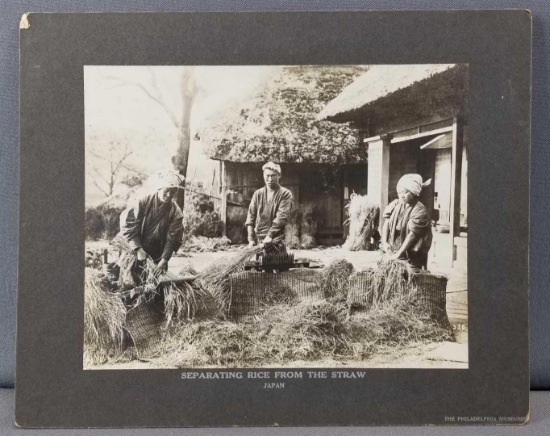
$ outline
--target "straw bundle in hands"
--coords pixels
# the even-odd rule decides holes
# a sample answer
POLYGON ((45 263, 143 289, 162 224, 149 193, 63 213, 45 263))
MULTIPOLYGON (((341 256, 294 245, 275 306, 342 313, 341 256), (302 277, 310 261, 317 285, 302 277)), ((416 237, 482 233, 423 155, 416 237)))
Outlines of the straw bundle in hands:
POLYGON ((372 248, 370 240, 374 233, 378 227, 380 210, 379 206, 367 196, 358 195, 354 193, 348 206, 349 235, 343 247, 351 251, 367 250, 372 248))
POLYGON ((379 260, 377 269, 369 269, 352 274, 349 279, 349 285, 347 297, 347 302, 351 309, 368 309, 381 307, 387 304, 393 304, 397 301, 403 300, 412 301, 417 294, 417 289, 414 279, 414 272, 411 267, 406 261, 400 260, 392 260, 389 255, 385 255, 379 260))
POLYGON ((403 260, 397 260, 391 259, 389 255, 384 255, 378 262, 377 267, 372 276, 372 303, 374 307, 380 306, 386 302, 395 299, 404 299, 408 301, 412 300, 416 294, 417 290, 413 280, 414 272, 410 264, 403 260))
MULTIPOLYGON (((178 274, 174 274, 168 271, 158 274, 157 267, 151 258, 147 257, 143 271, 139 278, 141 283, 145 288, 145 292, 138 297, 137 305, 150 300, 161 292, 164 298, 165 327, 168 327, 175 322, 185 319, 192 319, 198 311, 205 307, 208 296, 206 291, 193 283, 192 280, 186 279, 197 275, 196 271, 190 267, 184 269, 178 274)), ((121 238, 116 238, 112 241, 112 245, 123 253, 121 257, 121 270, 130 268, 137 258, 137 255, 126 239, 121 238)))
POLYGON ((120 267, 121 280, 119 281, 125 286, 133 287, 143 285, 147 288, 148 291, 155 291, 157 286, 159 283, 159 278, 156 273, 157 267, 152 259, 147 255, 140 277, 134 277, 134 276, 131 270, 137 259, 137 253, 127 240, 121 237, 115 237, 111 242, 111 246, 118 250, 121 254, 117 262, 120 267))

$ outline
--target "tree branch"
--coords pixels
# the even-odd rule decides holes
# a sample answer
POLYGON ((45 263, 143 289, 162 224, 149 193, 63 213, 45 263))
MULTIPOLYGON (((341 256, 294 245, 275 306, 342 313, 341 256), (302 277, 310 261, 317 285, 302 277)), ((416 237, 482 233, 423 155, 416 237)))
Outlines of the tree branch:
POLYGON ((117 78, 108 76, 107 79, 112 80, 119 82, 118 84, 111 86, 110 90, 111 89, 117 88, 125 86, 135 87, 143 91, 145 95, 155 102, 162 108, 169 118, 175 127, 179 129, 179 124, 174 114, 172 113, 161 99, 160 96, 157 96, 152 93, 143 85, 139 83, 131 82, 124 82, 117 78))

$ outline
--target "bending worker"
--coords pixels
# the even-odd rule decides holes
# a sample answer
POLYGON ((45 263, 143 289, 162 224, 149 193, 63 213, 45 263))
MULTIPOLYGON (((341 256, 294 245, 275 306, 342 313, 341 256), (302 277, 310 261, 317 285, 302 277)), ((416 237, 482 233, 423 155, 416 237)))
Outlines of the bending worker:
POLYGON ((286 251, 286 247, 284 243, 285 237, 285 228, 289 219, 292 207, 293 197, 290 191, 279 184, 281 173, 280 165, 268 161, 262 168, 265 186, 254 193, 249 207, 247 219, 245 225, 247 226, 249 246, 253 246, 259 244, 264 244, 266 251, 277 251, 282 252, 286 251))
MULTIPOLYGON (((167 271, 169 261, 173 253, 177 251, 181 245, 183 232, 182 212, 179 206, 173 201, 178 189, 183 189, 184 177, 176 172, 169 172, 159 177, 154 192, 137 199, 121 215, 120 220, 121 230, 117 236, 127 240, 137 255, 137 260, 144 262, 149 255, 157 266, 156 275, 167 271)), ((121 279, 124 273, 130 273, 130 271, 123 271, 125 267, 131 270, 135 282, 136 265, 125 265, 124 259, 118 259, 121 267, 121 279)), ((121 257, 126 256, 123 252, 121 257)))
POLYGON ((415 174, 406 174, 399 181, 397 185, 398 198, 389 204, 384 211, 383 216, 385 220, 382 231, 382 251, 395 251, 391 258, 396 259, 405 259, 415 269, 427 268, 428 253, 432 243, 432 234, 430 216, 426 207, 419 200, 422 188, 431 184, 431 179, 423 183, 421 175, 415 174))

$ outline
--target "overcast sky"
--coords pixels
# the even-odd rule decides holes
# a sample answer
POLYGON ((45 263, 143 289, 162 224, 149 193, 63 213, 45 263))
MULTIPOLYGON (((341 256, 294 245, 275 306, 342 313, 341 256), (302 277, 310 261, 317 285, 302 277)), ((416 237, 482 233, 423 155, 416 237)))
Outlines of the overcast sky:
MULTIPOLYGON (((85 122, 86 149, 94 148, 95 158, 87 154, 87 170, 90 159, 94 159, 96 166, 107 165, 106 154, 109 141, 131 143, 133 154, 125 163, 141 172, 151 174, 171 168, 170 160, 177 146, 177 131, 166 113, 166 109, 178 116, 182 107, 180 80, 185 67, 173 66, 86 66, 84 70, 85 122), (141 87, 159 99, 164 107, 152 100, 141 87)), ((191 125, 193 132, 199 130, 203 120, 213 117, 219 112, 259 92, 280 67, 264 66, 196 66, 194 70, 199 92, 192 111, 191 125)), ((91 183, 87 175, 86 192, 87 200, 94 201, 104 196, 91 183)))

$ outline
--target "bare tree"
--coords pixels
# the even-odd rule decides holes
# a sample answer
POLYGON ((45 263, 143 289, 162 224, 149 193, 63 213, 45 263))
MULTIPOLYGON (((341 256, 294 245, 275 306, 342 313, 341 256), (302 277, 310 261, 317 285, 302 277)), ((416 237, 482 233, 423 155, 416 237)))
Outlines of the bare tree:
POLYGON ((132 170, 125 164, 127 160, 133 153, 128 142, 121 143, 118 141, 110 141, 108 147, 101 147, 101 150, 98 150, 98 144, 92 144, 87 150, 89 157, 87 160, 87 172, 91 179, 91 181, 107 198, 113 194, 114 188, 120 177, 123 169, 132 170))
MULTIPOLYGON (((180 77, 179 92, 181 100, 181 112, 177 113, 170 107, 158 86, 158 82, 153 69, 149 66, 148 70, 149 74, 148 83, 134 82, 129 82, 117 77, 107 77, 116 84, 112 87, 128 86, 132 86, 141 90, 149 99, 157 104, 164 112, 173 125, 177 132, 177 139, 178 143, 176 153, 171 159, 174 169, 186 177, 188 164, 191 139, 191 133, 190 122, 192 110, 197 94, 197 89, 193 67, 183 67, 182 72, 180 77)), ((183 206, 183 196, 179 196, 175 199, 182 208, 183 206)))

